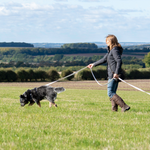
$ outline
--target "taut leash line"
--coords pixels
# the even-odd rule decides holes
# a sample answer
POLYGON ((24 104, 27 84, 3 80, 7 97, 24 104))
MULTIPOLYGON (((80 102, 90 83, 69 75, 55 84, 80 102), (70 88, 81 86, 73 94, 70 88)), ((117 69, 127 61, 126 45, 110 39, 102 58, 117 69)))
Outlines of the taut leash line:
MULTIPOLYGON (((87 66, 71 74, 57 80, 49 83, 45 85, 47 86, 55 83, 62 80, 67 78, 83 70, 87 68, 87 66)), ((133 85, 128 83, 120 78, 118 79, 123 82, 136 89, 149 95, 150 95, 150 93, 147 92, 133 85)), ((99 83, 97 79, 96 78, 93 73, 92 68, 90 68, 92 75, 94 79, 97 83, 98 85, 103 86, 108 85, 113 79, 113 78, 107 83, 103 85, 99 83)))
POLYGON ((147 92, 133 85, 128 83, 120 78, 118 79, 121 80, 123 82, 136 89, 149 95, 150 95, 150 93, 147 92))
MULTIPOLYGON (((133 85, 128 83, 122 79, 120 78, 118 78, 119 80, 123 82, 136 89, 149 95, 150 95, 150 93, 147 92, 133 85)), ((91 72, 93 76, 93 77, 97 83, 101 86, 104 86, 110 83, 113 79, 113 78, 106 84, 103 85, 99 83, 95 77, 91 68, 90 67, 91 71, 91 72)))
POLYGON ((47 86, 55 83, 62 80, 67 78, 81 71, 82 70, 86 69, 87 67, 87 66, 71 74, 57 80, 49 83, 45 85, 47 86))

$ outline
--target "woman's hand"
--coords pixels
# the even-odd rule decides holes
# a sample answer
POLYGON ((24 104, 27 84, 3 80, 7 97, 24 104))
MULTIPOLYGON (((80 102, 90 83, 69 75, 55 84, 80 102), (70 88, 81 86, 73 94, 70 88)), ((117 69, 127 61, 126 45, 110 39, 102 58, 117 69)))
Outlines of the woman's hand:
POLYGON ((86 67, 89 68, 91 68, 89 69, 93 68, 94 64, 90 64, 86 67))
POLYGON ((113 77, 114 78, 118 79, 119 78, 118 74, 114 74, 113 77))

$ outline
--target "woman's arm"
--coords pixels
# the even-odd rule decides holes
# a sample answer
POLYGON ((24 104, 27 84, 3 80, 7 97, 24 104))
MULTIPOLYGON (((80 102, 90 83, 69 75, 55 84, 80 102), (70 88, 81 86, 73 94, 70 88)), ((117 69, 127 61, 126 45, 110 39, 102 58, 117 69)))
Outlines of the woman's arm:
POLYGON ((107 58, 108 54, 109 53, 105 54, 103 58, 99 60, 92 64, 95 66, 97 66, 103 64, 107 62, 107 58))
POLYGON ((89 68, 93 68, 94 66, 98 66, 99 65, 107 62, 107 58, 108 54, 109 53, 105 54, 105 56, 101 59, 97 61, 94 63, 88 65, 87 67, 89 68))

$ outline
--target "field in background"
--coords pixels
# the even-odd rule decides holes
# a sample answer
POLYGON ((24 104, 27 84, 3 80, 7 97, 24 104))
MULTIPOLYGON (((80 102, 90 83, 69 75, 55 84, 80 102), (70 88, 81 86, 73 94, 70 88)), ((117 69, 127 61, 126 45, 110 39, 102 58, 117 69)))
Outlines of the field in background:
MULTIPOLYGON (((122 57, 126 57, 130 56, 131 57, 135 57, 143 59, 145 55, 147 55, 148 52, 123 52, 122 57)), ((66 56, 80 56, 91 57, 95 55, 98 56, 103 56, 107 53, 82 53, 84 54, 80 53, 82 54, 63 54, 66 56)), ((53 54, 52 56, 54 56, 53 54)))
MULTIPOLYGON (((42 107, 40 109, 37 105, 20 107, 19 99, 19 95, 24 93, 28 88, 32 88, 47 84, 46 82, 20 83, 0 83, 0 122, 1 126, 0 131, 0 149, 5 150, 10 149, 17 150, 19 149, 24 150, 28 149, 37 150, 57 149, 62 150, 70 150, 74 149, 87 150, 98 150, 96 149, 109 150, 132 150, 139 149, 137 150, 150 149, 150 145, 149 141, 150 137, 150 132, 149 128, 150 122, 150 96, 144 93, 135 90, 124 83, 120 83, 118 93, 126 102, 127 104, 131 106, 131 110, 122 114, 120 107, 117 113, 111 111, 111 104, 106 94, 106 86, 101 87, 94 81, 80 81, 76 82, 70 81, 72 82, 61 82, 51 85, 56 87, 63 86, 67 89, 65 92, 58 94, 58 97, 56 101, 58 108, 48 108, 49 104, 45 100, 41 102, 42 107)), ((144 90, 150 91, 150 80, 128 80, 128 82, 144 90)), ((103 84, 107 81, 99 81, 103 84)))

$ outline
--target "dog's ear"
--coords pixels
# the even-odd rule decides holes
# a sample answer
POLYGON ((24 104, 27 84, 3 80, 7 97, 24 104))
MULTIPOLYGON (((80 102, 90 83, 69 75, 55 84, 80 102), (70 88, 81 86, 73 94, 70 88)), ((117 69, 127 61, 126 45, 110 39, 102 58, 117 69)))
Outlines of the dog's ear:
POLYGON ((24 96, 22 95, 18 96, 21 98, 24 98, 24 96))
POLYGON ((28 94, 27 91, 23 94, 24 98, 27 97, 28 94))
POLYGON ((21 95, 20 94, 20 98, 26 98, 28 96, 25 94, 21 95))

